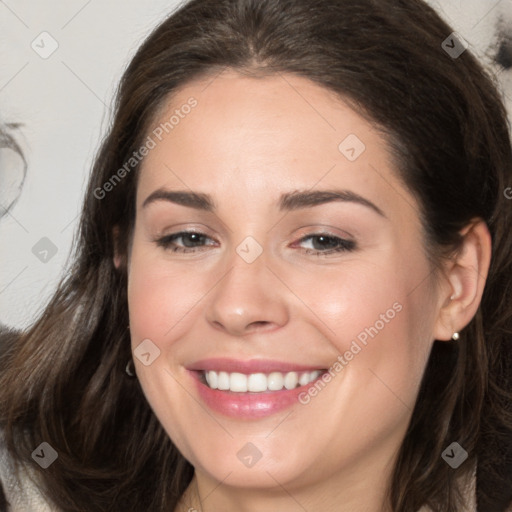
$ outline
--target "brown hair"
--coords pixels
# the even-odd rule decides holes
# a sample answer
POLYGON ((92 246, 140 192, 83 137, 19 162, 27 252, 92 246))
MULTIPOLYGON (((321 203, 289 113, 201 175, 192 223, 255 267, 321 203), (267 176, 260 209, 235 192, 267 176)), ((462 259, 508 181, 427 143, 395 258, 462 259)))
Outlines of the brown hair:
POLYGON ((94 194, 140 147, 157 112, 180 86, 228 68, 256 76, 293 72, 333 91, 389 135, 401 178, 420 201, 428 248, 437 261, 460 243, 459 231, 476 217, 485 220, 491 233, 493 256, 481 306, 457 344, 435 341, 412 417, 393 475, 390 498, 394 512, 412 512, 427 503, 436 512, 457 511, 457 480, 478 463, 478 507, 485 512, 502 510, 510 499, 512 450, 512 273, 511 238, 512 202, 503 193, 512 183, 512 154, 505 108, 492 80, 468 50, 454 59, 440 45, 453 31, 429 6, 417 0, 191 0, 155 29, 138 51, 121 79, 113 122, 96 159, 85 197, 73 262, 46 309, 8 354, 0 380, 1 422, 11 454, 24 462, 42 441, 50 443, 59 454, 58 461, 40 473, 42 487, 63 510, 113 511, 130 510, 172 511, 193 476, 193 468, 176 449, 151 410, 136 379, 127 379, 123 371, 130 356, 125 265, 118 271, 113 264, 113 227, 119 227, 119 249, 126 256, 134 222, 137 166, 101 201, 94 194), (454 471, 441 457, 442 451, 455 440, 469 453, 469 460, 454 471))

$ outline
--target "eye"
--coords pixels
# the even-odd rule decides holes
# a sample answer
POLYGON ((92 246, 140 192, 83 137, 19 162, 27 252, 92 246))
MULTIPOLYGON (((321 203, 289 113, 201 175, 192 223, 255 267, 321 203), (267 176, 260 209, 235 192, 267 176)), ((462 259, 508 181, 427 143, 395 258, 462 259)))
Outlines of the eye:
POLYGON ((194 231, 182 231, 176 233, 164 236, 155 240, 156 244, 160 247, 173 252, 184 252, 182 253, 196 252, 197 248, 203 246, 206 240, 213 240, 203 233, 194 231))
MULTIPOLYGON (((185 253, 197 252, 207 245, 214 245, 216 242, 205 234, 200 232, 192 231, 181 231, 156 239, 155 242, 158 246, 170 251, 185 253), (209 241, 214 243, 206 243, 209 241)), ((318 256, 351 251, 355 249, 356 245, 354 241, 345 239, 326 233, 319 233, 306 236, 300 239, 298 243, 309 243, 313 248, 303 248, 303 252, 307 254, 314 254, 318 256)))
POLYGON ((308 242, 314 248, 305 248, 304 251, 307 254, 316 254, 317 256, 321 256, 334 253, 353 251, 356 247, 355 241, 345 239, 326 233, 319 233, 308 235, 300 239, 299 242, 308 242))

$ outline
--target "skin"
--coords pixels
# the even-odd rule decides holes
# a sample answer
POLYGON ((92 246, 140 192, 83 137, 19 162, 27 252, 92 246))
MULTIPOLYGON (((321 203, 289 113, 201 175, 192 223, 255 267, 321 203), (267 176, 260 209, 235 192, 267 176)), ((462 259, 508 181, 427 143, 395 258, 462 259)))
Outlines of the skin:
MULTIPOLYGON (((132 349, 148 337, 162 353, 147 367, 134 357, 137 375, 149 403, 176 446, 195 467, 195 477, 177 510, 232 511, 390 511, 385 495, 393 465, 407 427, 433 340, 447 340, 469 322, 478 307, 490 259, 490 236, 484 224, 477 221, 466 228, 464 251, 443 265, 443 272, 436 276, 426 256, 418 203, 398 179, 384 139, 377 129, 330 92, 304 78, 287 75, 254 79, 228 70, 213 79, 191 82, 169 101, 154 123, 155 128, 193 95, 199 104, 145 156, 138 185, 136 219, 128 265, 128 293, 132 349), (397 302, 402 308, 307 405, 297 404, 271 416, 251 420, 228 417, 206 408, 185 366, 202 358, 227 357, 246 360, 264 358, 329 368, 365 328, 373 325, 397 302), (338 201, 287 212, 278 211, 279 195, 298 189, 332 189, 350 190, 377 205, 383 215, 360 203, 338 201), (218 207, 209 213, 160 199, 143 208, 144 200, 158 188, 209 193, 218 207), (159 246, 156 239, 187 229, 196 229, 208 237, 193 252, 181 253, 159 246), (322 255, 306 253, 323 247, 305 236, 325 233, 355 242, 355 250, 322 255), (356 134, 367 149, 352 163, 337 148, 349 134, 356 134), (248 235, 254 238, 264 251, 253 263, 246 263, 235 250, 248 235), (263 454, 255 466, 247 469, 236 454, 249 441, 263 454)), ((192 246, 190 239, 178 239, 173 247, 192 246)))

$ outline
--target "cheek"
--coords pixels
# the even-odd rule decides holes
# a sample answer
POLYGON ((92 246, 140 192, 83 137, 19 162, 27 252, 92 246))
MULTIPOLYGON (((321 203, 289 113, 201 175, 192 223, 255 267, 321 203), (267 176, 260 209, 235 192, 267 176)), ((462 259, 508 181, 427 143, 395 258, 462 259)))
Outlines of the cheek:
MULTIPOLYGON (((198 278, 192 281, 185 276, 183 270, 165 260, 162 255, 147 243, 138 241, 135 237, 131 255, 128 276, 128 301, 132 349, 136 357, 136 349, 143 340, 150 339, 160 350, 158 357, 146 367, 134 357, 137 376, 146 397, 154 412, 171 437, 182 447, 187 444, 187 437, 180 424, 173 419, 179 416, 179 411, 184 408, 194 411, 194 403, 181 384, 183 376, 179 363, 180 341, 193 327, 192 321, 194 309, 204 295, 204 290, 197 288, 198 278)), ((195 273, 191 271, 189 277, 193 277, 195 273)))
MULTIPOLYGON (((350 260, 336 267, 319 269, 314 273, 305 273, 295 277, 292 272, 285 278, 291 283, 296 294, 310 310, 309 318, 317 317, 315 322, 328 338, 336 344, 339 351, 347 350, 347 341, 358 339, 362 344, 380 334, 402 331, 413 332, 419 323, 427 326, 433 307, 432 292, 428 289, 430 270, 425 258, 420 255, 404 258, 396 253, 388 253, 378 261, 350 260)), ((399 344, 411 341, 407 335, 393 337, 393 342, 399 344)))
POLYGON ((376 439, 404 428, 412 411, 432 342, 432 328, 435 312, 429 277, 431 272, 427 262, 418 251, 417 257, 401 257, 396 252, 378 262, 358 263, 353 267, 318 278, 305 278, 300 292, 303 299, 313 310, 308 316, 309 322, 314 323, 337 355, 333 357, 325 387, 321 385, 318 391, 302 396, 303 401, 313 412, 309 416, 312 420, 322 414, 326 403, 337 405, 329 409, 333 427, 342 438, 354 439, 354 425, 359 425, 358 432, 362 443, 372 447, 376 439), (379 418, 379 428, 374 426, 379 418))
POLYGON ((172 286, 168 286, 168 280, 157 273, 157 269, 144 265, 138 266, 135 260, 128 283, 128 298, 131 332, 143 337, 158 338, 172 327, 174 317, 177 309, 169 306, 169 298, 172 294, 182 300, 174 302, 178 305, 183 304, 185 297, 180 289, 179 280, 175 281, 172 286))
POLYGON ((413 404, 432 343, 432 335, 435 316, 434 297, 430 284, 431 270, 427 261, 420 251, 412 252, 403 251, 408 257, 400 256, 400 251, 390 253, 378 260, 349 262, 338 270, 328 270, 314 276, 304 276, 296 284, 297 293, 311 309, 308 318, 330 343, 336 354, 332 360, 334 373, 351 382, 355 389, 366 389, 377 410, 395 399, 394 392, 407 404, 413 404))
POLYGON ((144 338, 148 338, 162 341, 166 339, 175 337, 173 330, 196 306, 204 295, 204 290, 201 286, 196 272, 186 272, 178 266, 170 264, 153 248, 135 244, 132 251, 128 279, 128 302, 132 335, 144 338))

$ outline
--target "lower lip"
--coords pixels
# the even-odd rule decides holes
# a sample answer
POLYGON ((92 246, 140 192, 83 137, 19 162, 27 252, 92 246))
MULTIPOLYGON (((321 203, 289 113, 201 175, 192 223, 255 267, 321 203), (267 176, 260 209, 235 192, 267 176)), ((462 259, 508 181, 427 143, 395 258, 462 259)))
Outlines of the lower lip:
POLYGON ((191 371, 196 382, 198 391, 201 398, 208 407, 212 410, 227 416, 248 419, 254 419, 266 417, 299 403, 299 395, 304 392, 316 382, 322 376, 308 384, 293 389, 269 392, 243 392, 221 391, 212 389, 201 381, 198 372, 191 371))

